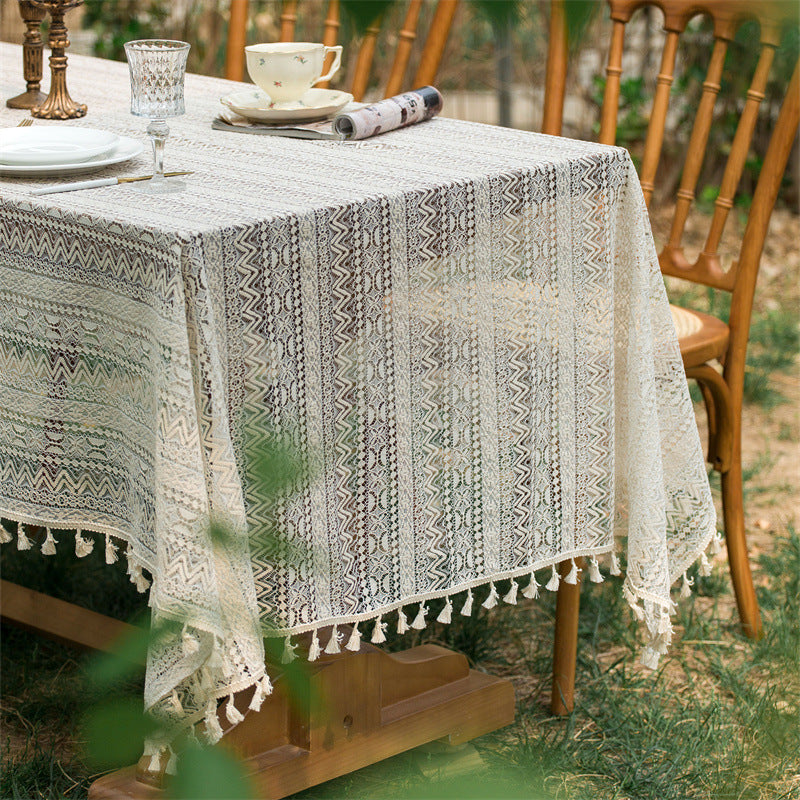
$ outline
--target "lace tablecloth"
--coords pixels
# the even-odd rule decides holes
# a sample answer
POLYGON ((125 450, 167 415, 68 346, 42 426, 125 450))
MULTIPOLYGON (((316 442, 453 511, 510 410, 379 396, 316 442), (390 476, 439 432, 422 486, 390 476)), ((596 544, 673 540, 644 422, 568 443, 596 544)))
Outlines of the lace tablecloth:
MULTIPOLYGON (((338 623, 361 623, 344 646, 357 647, 361 634, 381 642, 384 624, 425 627, 428 600, 448 598, 439 618, 505 600, 537 595, 536 569, 550 590, 559 582, 552 564, 587 555, 589 577, 602 580, 597 555, 616 573, 617 551, 626 565, 625 595, 651 634, 644 660, 652 665, 669 641, 670 586, 715 535, 715 516, 684 374, 637 177, 625 150, 441 118, 353 145, 223 133, 210 129, 221 96, 234 84, 189 75, 186 116, 170 121, 166 168, 193 170, 185 193, 147 198, 123 186, 32 198, 30 180, 0 180, 0 517, 21 523, 17 546, 31 545, 25 525, 48 526, 45 554, 75 529, 78 556, 105 534, 108 560, 126 548, 131 579, 148 592, 155 618, 188 620, 181 633, 152 647, 147 675, 146 706, 198 720, 217 698, 257 682, 267 692, 259 618, 275 620, 292 658, 292 633, 314 630, 310 657, 340 649, 338 623), (291 496, 270 505, 260 500, 243 459, 244 442, 276 429, 305 463, 291 496), (295 562, 256 535, 276 522, 302 550, 295 562), (210 517, 223 520, 235 533, 214 548, 207 529, 210 517), (467 590, 467 601, 453 610, 450 595, 467 590)), ((70 93, 89 106, 89 117, 76 123, 143 138, 146 121, 129 116, 127 65, 72 56, 69 72, 70 93)), ((1 47, 3 96, 19 91, 20 49, 1 47)), ((106 174, 147 174, 152 162, 144 155, 106 174)), ((2 109, 2 126, 15 125, 22 113, 2 109)))

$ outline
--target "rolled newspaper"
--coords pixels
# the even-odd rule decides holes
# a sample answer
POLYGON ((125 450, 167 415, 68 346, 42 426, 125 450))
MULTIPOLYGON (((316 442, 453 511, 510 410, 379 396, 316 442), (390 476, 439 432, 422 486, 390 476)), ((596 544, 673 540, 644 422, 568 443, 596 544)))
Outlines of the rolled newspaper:
POLYGON ((354 111, 337 115, 333 122, 334 131, 343 138, 349 140, 365 139, 382 133, 430 119, 442 110, 443 100, 441 93, 433 86, 424 87, 392 97, 354 111))

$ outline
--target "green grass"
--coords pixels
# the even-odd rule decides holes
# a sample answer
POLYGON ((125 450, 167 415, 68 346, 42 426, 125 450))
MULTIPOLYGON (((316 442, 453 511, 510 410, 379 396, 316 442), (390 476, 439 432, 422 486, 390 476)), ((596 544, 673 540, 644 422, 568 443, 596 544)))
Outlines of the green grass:
MULTIPOLYGON (((635 663, 640 633, 623 600, 618 579, 584 587, 580 621, 576 708, 570 716, 558 720, 547 714, 555 596, 544 591, 539 601, 503 606, 467 619, 454 612, 452 625, 432 624, 426 631, 389 641, 393 648, 408 647, 419 641, 433 641, 463 650, 476 668, 512 678, 517 690, 517 717, 514 725, 474 741, 485 767, 477 774, 422 778, 421 767, 430 767, 432 756, 428 751, 413 751, 304 792, 302 798, 540 798, 546 800, 791 800, 800 797, 800 784, 790 777, 800 772, 800 537, 792 527, 776 534, 773 549, 756 564, 766 637, 756 644, 739 636, 726 567, 717 567, 711 578, 698 578, 693 598, 681 604, 676 621, 680 633, 656 674, 642 669, 635 663)), ((100 698, 83 677, 84 656, 28 633, 2 628, 2 704, 3 724, 1 796, 7 798, 82 798, 93 778, 80 749, 79 719, 84 708, 100 698)), ((103 566, 94 553, 86 564, 62 555, 60 594, 106 604, 108 597, 119 616, 133 611, 142 601, 129 587, 123 570, 103 566)), ((3 547, 3 576, 43 586, 54 568, 44 558, 3 547)), ((431 603, 429 618, 434 619, 439 607, 431 603)), ((125 689, 140 690, 134 681, 125 689)))

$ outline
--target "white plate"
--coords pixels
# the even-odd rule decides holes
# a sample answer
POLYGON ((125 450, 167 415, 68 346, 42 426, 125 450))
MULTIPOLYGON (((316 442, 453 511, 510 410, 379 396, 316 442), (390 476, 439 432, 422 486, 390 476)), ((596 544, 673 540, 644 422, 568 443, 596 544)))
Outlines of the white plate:
POLYGON ((336 113, 353 100, 353 95, 343 91, 314 88, 307 91, 300 100, 289 103, 272 103, 268 95, 260 89, 254 88, 232 93, 221 98, 221 103, 246 119, 264 122, 277 123, 310 121, 322 119, 336 113))
POLYGON ((33 166, 29 165, 10 165, 0 164, 0 175, 24 177, 51 177, 92 172, 107 166, 124 162, 140 154, 144 148, 142 142, 129 137, 120 136, 116 145, 108 152, 87 161, 74 161, 61 164, 53 164, 33 166))
POLYGON ((82 162, 109 152, 119 140, 119 136, 112 132, 87 128, 61 126, 0 128, 0 166, 35 166, 82 162))

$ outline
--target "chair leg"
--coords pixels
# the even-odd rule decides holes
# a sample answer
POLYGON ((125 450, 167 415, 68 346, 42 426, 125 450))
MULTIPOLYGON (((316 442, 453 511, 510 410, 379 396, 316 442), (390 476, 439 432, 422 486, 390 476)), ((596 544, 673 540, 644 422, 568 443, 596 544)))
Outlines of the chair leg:
POLYGON ((741 454, 737 441, 734 451, 730 469, 721 475, 722 500, 725 534, 732 582, 744 635, 754 639, 760 639, 763 635, 759 608, 751 573, 746 540, 744 520, 741 454))
MULTIPOLYGON (((571 568, 571 561, 565 561, 560 564, 561 581, 558 589, 557 600, 554 645, 552 690, 551 699, 551 713, 560 716, 572 712, 574 705, 574 693, 577 652, 578 623, 581 585, 579 572, 577 584, 569 584, 564 579, 571 568)), ((575 559, 579 567, 583 567, 583 559, 575 559)))

